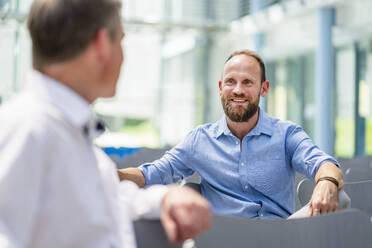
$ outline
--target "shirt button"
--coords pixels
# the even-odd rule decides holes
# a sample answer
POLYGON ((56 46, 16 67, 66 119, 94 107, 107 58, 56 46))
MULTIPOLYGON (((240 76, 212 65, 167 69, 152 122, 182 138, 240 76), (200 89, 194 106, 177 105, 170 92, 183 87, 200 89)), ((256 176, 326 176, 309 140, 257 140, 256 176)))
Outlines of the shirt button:
POLYGON ((238 145, 240 143, 236 141, 235 144, 238 145))
POLYGON ((248 189, 248 185, 245 185, 245 189, 248 189))
POLYGON ((264 216, 261 212, 260 216, 263 217, 264 216))
POLYGON ((244 166, 244 162, 241 162, 241 166, 244 166))

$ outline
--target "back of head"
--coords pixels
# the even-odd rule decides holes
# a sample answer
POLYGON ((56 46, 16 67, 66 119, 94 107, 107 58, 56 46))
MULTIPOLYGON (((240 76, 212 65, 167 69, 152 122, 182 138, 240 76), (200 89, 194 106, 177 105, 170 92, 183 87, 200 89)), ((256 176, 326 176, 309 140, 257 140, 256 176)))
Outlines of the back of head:
POLYGON ((107 28, 110 35, 111 39, 115 39, 116 29, 120 21, 120 16, 121 4, 120 0, 35 0, 32 5, 28 19, 28 27, 32 41, 33 65, 35 69, 40 69, 44 66, 51 63, 62 62, 72 59, 79 55, 89 44, 94 38, 98 31, 103 28, 107 28))

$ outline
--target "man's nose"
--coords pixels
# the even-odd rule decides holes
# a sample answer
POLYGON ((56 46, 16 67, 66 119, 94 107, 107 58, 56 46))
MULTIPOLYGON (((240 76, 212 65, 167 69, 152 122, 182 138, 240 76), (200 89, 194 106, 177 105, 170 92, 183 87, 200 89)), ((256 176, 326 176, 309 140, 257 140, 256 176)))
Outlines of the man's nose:
POLYGON ((243 94, 243 90, 242 85, 239 81, 237 84, 236 82, 234 89, 233 88, 233 93, 239 95, 243 94))

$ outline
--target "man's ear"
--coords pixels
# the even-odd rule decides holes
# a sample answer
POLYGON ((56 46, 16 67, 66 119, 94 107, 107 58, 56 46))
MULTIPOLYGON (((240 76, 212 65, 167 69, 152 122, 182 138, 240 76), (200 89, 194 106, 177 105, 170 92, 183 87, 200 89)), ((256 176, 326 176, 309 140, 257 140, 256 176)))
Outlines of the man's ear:
POLYGON ((269 89, 270 84, 268 80, 267 80, 263 82, 262 82, 260 95, 263 97, 267 96, 269 89))
POLYGON ((220 79, 218 83, 219 89, 219 93, 221 97, 222 91, 222 83, 220 79))
POLYGON ((109 60, 110 58, 111 40, 108 33, 107 29, 100 29, 95 37, 93 44, 93 46, 96 52, 98 60, 101 62, 105 62, 109 60))

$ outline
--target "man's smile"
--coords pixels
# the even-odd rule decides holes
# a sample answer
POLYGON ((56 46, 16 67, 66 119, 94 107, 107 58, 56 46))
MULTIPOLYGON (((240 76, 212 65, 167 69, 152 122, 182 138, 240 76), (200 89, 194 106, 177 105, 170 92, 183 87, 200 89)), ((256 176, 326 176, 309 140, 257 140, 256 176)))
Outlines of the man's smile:
POLYGON ((249 101, 245 99, 231 99, 229 100, 235 104, 240 105, 246 104, 245 103, 249 101))

